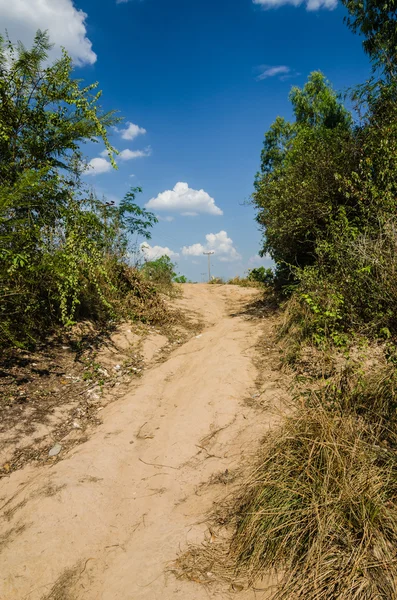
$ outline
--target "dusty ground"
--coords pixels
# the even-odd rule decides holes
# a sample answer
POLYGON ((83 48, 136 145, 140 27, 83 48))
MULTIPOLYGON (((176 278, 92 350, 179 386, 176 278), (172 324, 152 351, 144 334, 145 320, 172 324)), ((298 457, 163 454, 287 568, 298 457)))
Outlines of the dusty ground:
MULTIPOLYGON (((174 559, 191 543, 200 543, 208 533, 206 514, 216 502, 230 490, 233 472, 255 449, 259 440, 278 418, 277 411, 286 395, 277 366, 277 352, 271 341, 272 318, 256 307, 245 309, 258 295, 257 290, 230 286, 186 285, 179 305, 205 321, 204 332, 184 343, 176 341, 175 348, 163 362, 152 361, 139 380, 126 387, 126 394, 101 409, 101 424, 91 429, 86 441, 57 455, 55 461, 40 467, 30 464, 0 478, 0 555, 1 565, 0 598, 4 600, 148 600, 228 598, 258 598, 258 592, 215 586, 205 586, 177 579, 170 572, 174 559), (263 352, 257 352, 259 341, 263 352)), ((165 342, 157 338, 147 351, 154 356, 165 342)), ((128 353, 128 338, 124 351, 128 353)))
POLYGON ((49 453, 54 446, 62 446, 62 455, 73 447, 86 441, 96 426, 101 423, 101 410, 128 390, 132 390, 134 385, 148 368, 165 359, 173 349, 200 331, 201 323, 185 312, 172 311, 173 322, 156 327, 140 323, 114 324, 110 330, 97 330, 88 322, 79 324, 61 338, 57 337, 31 351, 20 349, 11 349, 0 359, 0 479, 32 462, 37 464, 52 463, 63 456, 50 457, 49 453))

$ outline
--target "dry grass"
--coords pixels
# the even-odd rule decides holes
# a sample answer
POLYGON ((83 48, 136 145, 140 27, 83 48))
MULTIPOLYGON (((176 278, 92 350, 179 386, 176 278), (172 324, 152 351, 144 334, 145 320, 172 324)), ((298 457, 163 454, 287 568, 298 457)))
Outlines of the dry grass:
POLYGON ((74 600, 76 596, 73 590, 86 569, 88 561, 93 559, 88 559, 85 562, 81 561, 72 568, 65 570, 56 581, 49 593, 44 596, 41 600, 74 600))
POLYGON ((237 285, 241 287, 250 287, 260 289, 264 289, 264 285, 256 281, 252 280, 247 277, 243 277, 235 276, 234 278, 230 279, 227 283, 230 285, 237 285))
MULTIPOLYGON (((192 547, 178 559, 174 574, 208 585, 226 584, 232 592, 252 587, 263 590, 272 584, 271 599, 277 600, 395 600, 397 595, 397 353, 386 344, 362 344, 358 338, 346 352, 310 347, 313 352, 302 352, 302 328, 298 326, 292 341, 298 350, 296 357, 307 375, 304 386, 297 385, 299 393, 293 412, 263 440, 261 449, 244 482, 236 482, 229 497, 216 507, 209 519, 211 536, 200 548, 192 547)), ((293 324, 287 315, 286 323, 287 343, 293 324)))
POLYGON ((319 405, 311 408, 303 408, 294 416, 287 418, 281 429, 274 432, 265 442, 256 466, 233 510, 237 517, 237 524, 231 547, 236 564, 248 574, 252 582, 262 573, 275 568, 284 571, 285 575, 273 597, 278 600, 301 598, 307 600, 355 600, 394 599, 397 595, 397 522, 395 457, 391 452, 372 443, 372 432, 364 420, 352 415, 338 418, 319 405))

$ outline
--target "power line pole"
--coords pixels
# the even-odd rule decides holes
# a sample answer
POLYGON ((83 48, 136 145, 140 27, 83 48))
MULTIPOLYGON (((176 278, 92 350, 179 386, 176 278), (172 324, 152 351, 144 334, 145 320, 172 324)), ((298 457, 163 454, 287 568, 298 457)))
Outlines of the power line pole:
POLYGON ((206 252, 203 252, 204 255, 207 255, 208 259, 208 281, 212 280, 211 279, 211 269, 210 258, 214 253, 214 251, 210 251, 206 252))

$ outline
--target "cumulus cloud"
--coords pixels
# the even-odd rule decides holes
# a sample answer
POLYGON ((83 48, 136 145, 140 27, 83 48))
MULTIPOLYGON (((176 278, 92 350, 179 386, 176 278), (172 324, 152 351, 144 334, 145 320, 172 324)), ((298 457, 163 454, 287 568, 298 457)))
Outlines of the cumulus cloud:
POLYGON ((94 176, 108 172, 112 170, 112 166, 110 162, 104 158, 98 157, 90 160, 87 166, 87 170, 85 171, 85 175, 89 175, 94 176))
MULTIPOLYGON (((95 158, 91 159, 87 166, 87 171, 86 169, 85 175, 97 175, 111 171, 112 167, 111 163, 107 158, 109 155, 106 149, 100 153, 100 157, 95 158)), ((151 148, 147 147, 146 149, 133 151, 126 149, 122 151, 118 154, 116 158, 116 163, 118 160, 125 161, 145 157, 151 156, 151 148)), ((130 177, 134 177, 134 175, 130 175, 130 177)))
POLYGON ((142 150, 137 150, 133 151, 129 149, 126 149, 120 152, 116 159, 123 160, 121 161, 126 161, 138 158, 146 157, 151 156, 152 151, 150 146, 142 150))
POLYGON ((165 255, 169 256, 170 259, 175 259, 179 257, 179 253, 173 251, 167 247, 163 247, 158 245, 152 246, 146 242, 145 242, 140 245, 141 252, 144 256, 146 260, 155 260, 165 255))
POLYGON ((308 11, 313 11, 318 10, 323 8, 325 9, 332 10, 337 7, 337 0, 253 0, 254 4, 260 5, 267 9, 276 8, 285 5, 291 5, 296 7, 305 4, 308 11))
POLYGON ((92 49, 92 44, 87 36, 86 23, 87 14, 75 7, 72 0, 0 0, 0 12, 1 30, 6 29, 12 41, 22 41, 27 47, 31 46, 35 34, 38 29, 48 30, 52 42, 56 45, 51 52, 51 58, 59 57, 61 53, 61 46, 65 47, 77 65, 94 64, 97 58, 92 49))
POLYGON ((207 249, 202 244, 198 243, 197 243, 190 246, 184 246, 182 249, 182 254, 185 256, 198 256, 202 254, 207 249))
POLYGON ((142 128, 137 125, 127 121, 127 125, 126 129, 118 130, 120 133, 122 138, 130 141, 134 139, 140 135, 144 135, 148 132, 143 128, 142 128))
POLYGON ((210 233, 205 236, 206 240, 206 244, 196 243, 190 246, 184 246, 181 253, 185 256, 198 256, 203 254, 203 252, 213 251, 215 256, 222 262, 226 262, 240 260, 241 256, 237 251, 233 244, 233 240, 227 235, 227 232, 223 230, 215 234, 210 233))
POLYGON ((215 201, 208 193, 203 190, 195 190, 189 187, 187 183, 182 182, 178 182, 172 190, 167 190, 159 194, 156 198, 152 198, 145 206, 150 209, 179 212, 185 216, 195 216, 201 213, 216 215, 222 215, 223 211, 215 205, 215 201))

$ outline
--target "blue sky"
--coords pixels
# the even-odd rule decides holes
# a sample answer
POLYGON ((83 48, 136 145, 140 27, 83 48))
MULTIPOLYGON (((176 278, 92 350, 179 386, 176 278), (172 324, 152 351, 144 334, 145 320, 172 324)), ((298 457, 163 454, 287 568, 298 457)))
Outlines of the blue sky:
POLYGON ((179 271, 199 282, 207 268, 203 250, 214 249, 213 274, 226 277, 242 274, 250 267, 271 262, 257 256, 262 237, 255 224, 253 208, 247 204, 258 167, 263 135, 277 115, 291 116, 288 94, 291 85, 303 85, 310 71, 321 69, 337 89, 342 90, 366 79, 369 73, 369 63, 363 52, 359 38, 351 33, 343 23, 344 9, 333 0, 312 0, 287 4, 282 0, 133 0, 121 2, 110 0, 0 0, 0 21, 12 38, 29 43, 36 28, 48 29, 54 42, 64 45, 76 60, 76 75, 89 82, 98 80, 103 93, 103 108, 119 110, 125 121, 111 136, 111 142, 121 152, 118 171, 110 170, 101 145, 87 145, 87 158, 94 167, 86 178, 87 183, 112 199, 120 199, 132 184, 144 187, 139 201, 150 206, 162 219, 154 230, 146 256, 157 256, 166 250, 178 264, 179 271))

